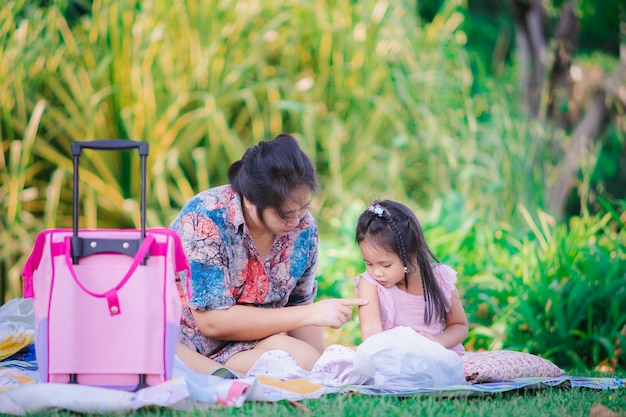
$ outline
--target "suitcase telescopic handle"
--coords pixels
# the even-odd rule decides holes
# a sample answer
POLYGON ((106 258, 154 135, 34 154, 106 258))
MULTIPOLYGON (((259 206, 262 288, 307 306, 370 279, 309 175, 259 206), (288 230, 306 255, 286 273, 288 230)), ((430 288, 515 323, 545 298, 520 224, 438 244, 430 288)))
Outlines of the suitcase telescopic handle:
POLYGON ((148 156, 149 150, 149 143, 130 140, 114 139, 104 139, 102 140, 97 140, 81 142, 75 142, 71 144, 73 156, 80 156, 83 148, 101 150, 116 150, 139 149, 139 154, 142 156, 148 156))
POLYGON ((147 166, 146 162, 149 151, 149 143, 124 139, 102 139, 93 141, 73 142, 71 146, 74 164, 73 214, 73 226, 72 253, 73 263, 77 265, 79 257, 84 256, 95 252, 88 250, 91 253, 84 253, 87 251, 83 247, 82 239, 78 238, 79 208, 79 160, 83 149, 104 150, 112 151, 117 150, 123 150, 138 149, 141 161, 141 199, 140 203, 141 211, 141 237, 138 243, 140 245, 146 235, 146 174, 147 166))

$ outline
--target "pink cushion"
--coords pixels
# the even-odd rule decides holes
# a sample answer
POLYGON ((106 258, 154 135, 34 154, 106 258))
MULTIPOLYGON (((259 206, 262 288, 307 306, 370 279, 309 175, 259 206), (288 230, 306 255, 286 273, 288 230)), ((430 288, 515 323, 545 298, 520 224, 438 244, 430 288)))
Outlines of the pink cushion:
POLYGON ((506 350, 498 350, 500 351, 466 352, 462 357, 467 382, 471 384, 498 381, 508 380, 516 378, 533 377, 557 377, 563 375, 564 371, 549 360, 540 357, 532 354, 506 350))

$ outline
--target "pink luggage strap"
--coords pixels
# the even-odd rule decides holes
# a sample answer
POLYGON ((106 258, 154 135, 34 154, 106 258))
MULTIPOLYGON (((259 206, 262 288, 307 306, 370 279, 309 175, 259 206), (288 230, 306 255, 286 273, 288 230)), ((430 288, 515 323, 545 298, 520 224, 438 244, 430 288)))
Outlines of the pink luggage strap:
POLYGON ((37 235, 32 251, 27 260, 22 271, 23 283, 23 298, 34 298, 33 279, 33 275, 35 271, 39 266, 45 244, 45 236, 51 231, 46 231, 37 235))
POLYGON ((132 264, 120 282, 114 287, 108 291, 102 294, 95 293, 87 289, 80 281, 77 276, 72 263, 71 246, 71 236, 65 237, 65 259, 67 267, 71 274, 76 284, 86 293, 94 297, 100 298, 104 297, 107 299, 109 310, 111 316, 121 314, 121 310, 117 293, 120 288, 122 288, 135 271, 146 255, 155 239, 152 235, 146 235, 137 251, 132 264))
MULTIPOLYGON (((53 229, 42 232, 38 235, 35 241, 32 251, 25 264, 22 272, 23 282, 23 298, 34 298, 33 279, 34 272, 38 269, 44 249, 47 235, 56 231, 67 231, 64 229, 53 229)), ((167 245, 158 244, 156 245, 151 244, 156 240, 148 233, 134 258, 134 262, 122 281, 114 290, 116 291, 127 281, 149 250, 151 256, 166 256, 167 245)), ((52 242, 50 250, 52 256, 65 255, 66 261, 74 279, 82 289, 93 296, 102 297, 106 297, 110 305, 115 302, 116 296, 113 294, 103 294, 99 295, 88 291, 78 281, 72 266, 70 250, 71 246, 71 237, 66 237, 64 242, 52 242)), ((175 243, 175 264, 176 272, 187 271, 186 288, 189 296, 191 296, 190 281, 189 277, 190 273, 190 268, 181 243, 180 237, 174 231, 164 228, 154 232, 166 234, 174 239, 175 243)))

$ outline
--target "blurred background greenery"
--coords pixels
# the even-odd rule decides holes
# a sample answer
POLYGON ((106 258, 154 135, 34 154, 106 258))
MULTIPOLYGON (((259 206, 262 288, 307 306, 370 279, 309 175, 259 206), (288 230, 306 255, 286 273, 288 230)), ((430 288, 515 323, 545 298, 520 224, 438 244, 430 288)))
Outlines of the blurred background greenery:
MULTIPOLYGON (((542 355, 562 366, 611 370, 626 365, 626 223, 625 112, 618 99, 602 127, 579 158, 564 211, 555 211, 546 202, 573 137, 572 131, 557 130, 547 119, 530 117, 520 108, 520 63, 515 53, 515 23, 510 3, 493 0, 358 1, 300 0, 142 0, 5 0, 0 9, 0 129, 3 151, 0 155, 0 303, 21 295, 20 272, 37 233, 46 228, 71 227, 72 169, 70 142, 108 138, 129 138, 150 143, 148 182, 148 227, 167 226, 184 202, 200 190, 227 182, 226 169, 248 146, 286 131, 295 135, 316 165, 323 188, 312 209, 320 225, 320 297, 353 296, 352 278, 364 268, 352 235, 358 214, 375 198, 400 199, 417 212, 435 254, 459 271, 459 287, 470 322, 467 350, 510 348, 542 355)), ((85 153, 81 161, 81 228, 138 228, 139 161, 132 153, 85 153)), ((618 0, 578 0, 572 3, 579 20, 580 40, 574 63, 586 73, 610 74, 619 66, 619 52, 626 39, 624 8, 618 0)), ((359 344, 358 323, 354 320, 340 331, 327 333, 328 342, 359 344)), ((553 33, 564 1, 544 0, 548 26, 553 33)))

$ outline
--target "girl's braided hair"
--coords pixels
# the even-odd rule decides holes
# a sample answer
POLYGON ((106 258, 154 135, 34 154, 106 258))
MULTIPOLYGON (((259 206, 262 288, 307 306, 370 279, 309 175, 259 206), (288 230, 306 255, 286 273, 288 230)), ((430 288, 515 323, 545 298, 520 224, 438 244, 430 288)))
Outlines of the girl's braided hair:
POLYGON ((358 220, 356 230, 356 242, 360 244, 367 238, 369 242, 379 247, 390 250, 398 255, 404 266, 404 279, 405 285, 408 289, 408 272, 412 272, 419 268, 425 303, 425 321, 428 325, 434 320, 445 320, 446 310, 449 306, 449 302, 444 296, 435 278, 431 264, 440 262, 428 247, 421 227, 415 215, 409 208, 402 204, 391 200, 375 201, 361 215, 358 220))

